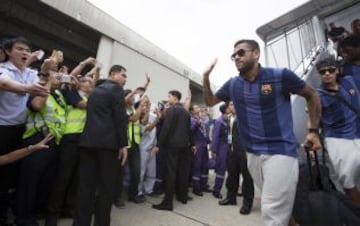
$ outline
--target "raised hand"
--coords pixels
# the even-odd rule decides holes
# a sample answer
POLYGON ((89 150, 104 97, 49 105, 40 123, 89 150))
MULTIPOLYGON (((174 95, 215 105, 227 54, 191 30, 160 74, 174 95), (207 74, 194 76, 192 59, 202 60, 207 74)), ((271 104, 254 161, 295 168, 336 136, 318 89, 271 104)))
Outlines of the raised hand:
POLYGON ((49 58, 47 60, 46 58, 41 66, 41 72, 46 73, 50 73, 48 72, 52 69, 55 69, 56 71, 57 65, 57 64, 53 59, 49 58))
POLYGON ((218 59, 216 58, 215 58, 208 67, 204 70, 203 75, 205 77, 209 77, 209 76, 216 64, 218 59))
POLYGON ((82 63, 86 65, 94 65, 95 66, 97 62, 97 60, 96 59, 92 57, 89 57, 82 62, 82 63))
POLYGON ((150 83, 150 77, 147 72, 145 74, 147 83, 150 83))

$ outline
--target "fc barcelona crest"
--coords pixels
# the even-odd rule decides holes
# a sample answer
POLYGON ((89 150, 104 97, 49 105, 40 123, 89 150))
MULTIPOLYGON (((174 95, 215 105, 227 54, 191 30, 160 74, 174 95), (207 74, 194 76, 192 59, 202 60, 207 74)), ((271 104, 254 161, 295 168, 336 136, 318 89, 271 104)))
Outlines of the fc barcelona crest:
POLYGON ((350 89, 349 92, 351 96, 355 96, 355 92, 356 93, 354 89, 350 89))
POLYGON ((266 95, 271 94, 272 90, 272 88, 271 84, 262 84, 261 87, 261 93, 266 95))

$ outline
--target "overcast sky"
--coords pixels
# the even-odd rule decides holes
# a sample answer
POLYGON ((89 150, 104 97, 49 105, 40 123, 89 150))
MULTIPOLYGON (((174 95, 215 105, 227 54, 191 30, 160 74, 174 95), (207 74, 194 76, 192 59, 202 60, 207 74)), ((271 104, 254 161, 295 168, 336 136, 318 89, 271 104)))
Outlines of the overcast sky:
POLYGON ((222 85, 228 78, 237 74, 235 67, 230 59, 234 42, 244 38, 257 40, 262 46, 262 42, 258 37, 255 32, 258 27, 308 1, 305 0, 251 0, 247 1, 241 0, 88 0, 92 3, 147 39, 190 67, 197 72, 201 74, 204 69, 214 58, 218 58, 218 63, 211 77, 211 81, 218 86, 222 85))

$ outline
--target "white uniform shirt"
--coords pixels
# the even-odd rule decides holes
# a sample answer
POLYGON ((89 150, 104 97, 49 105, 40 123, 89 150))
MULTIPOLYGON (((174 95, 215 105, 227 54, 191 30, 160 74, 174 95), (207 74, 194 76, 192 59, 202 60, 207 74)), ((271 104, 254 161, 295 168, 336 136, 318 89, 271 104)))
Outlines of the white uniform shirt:
POLYGON ((156 120, 156 118, 155 114, 151 113, 150 112, 148 123, 147 125, 141 125, 141 129, 142 133, 141 141, 139 145, 140 150, 143 151, 150 151, 152 147, 156 144, 157 140, 156 139, 156 127, 154 127, 151 131, 147 132, 145 132, 146 127, 150 124, 156 120))
MULTIPOLYGON (((25 93, 19 93, 11 92, 0 90, 0 125, 6 125, 4 126, 14 125, 18 125, 26 123, 26 106, 29 94, 25 93)), ((9 79, 25 84, 31 84, 39 81, 38 72, 35 70, 27 68, 23 71, 21 71, 17 68, 9 61, 0 65, 0 80, 4 80, 9 79)))

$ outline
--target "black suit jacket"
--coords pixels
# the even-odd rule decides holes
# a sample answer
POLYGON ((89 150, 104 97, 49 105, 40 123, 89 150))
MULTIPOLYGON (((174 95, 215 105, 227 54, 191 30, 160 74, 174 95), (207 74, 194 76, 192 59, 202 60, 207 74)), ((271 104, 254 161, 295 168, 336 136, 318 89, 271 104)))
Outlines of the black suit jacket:
POLYGON ((107 80, 96 86, 88 100, 87 107, 87 115, 85 127, 80 139, 80 147, 106 149, 117 151, 122 147, 127 146, 127 119, 124 101, 124 92, 122 87, 118 84, 110 80, 107 80))
POLYGON ((166 112, 164 122, 161 129, 158 141, 158 146, 173 147, 177 148, 181 147, 189 147, 193 145, 193 139, 191 135, 191 121, 190 113, 184 108, 182 104, 178 103, 169 108, 166 112))

